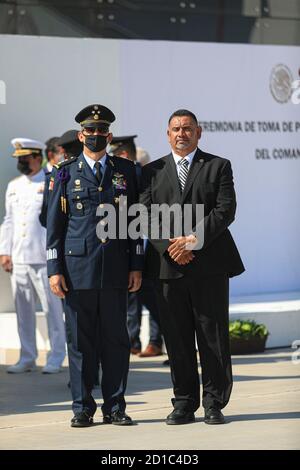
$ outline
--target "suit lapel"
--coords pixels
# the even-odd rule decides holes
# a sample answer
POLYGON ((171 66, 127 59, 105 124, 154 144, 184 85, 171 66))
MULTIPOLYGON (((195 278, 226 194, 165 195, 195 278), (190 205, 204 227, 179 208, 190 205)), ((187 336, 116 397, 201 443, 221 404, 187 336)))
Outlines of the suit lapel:
POLYGON ((189 171, 185 185, 184 190, 181 197, 181 203, 183 203, 197 175, 202 167, 204 163, 204 156, 200 149, 197 149, 192 162, 191 167, 189 171))
POLYGON ((181 188, 180 190, 178 175, 175 162, 172 153, 170 153, 166 158, 165 172, 170 183, 173 188, 176 192, 176 200, 177 198, 179 202, 181 198, 181 188))

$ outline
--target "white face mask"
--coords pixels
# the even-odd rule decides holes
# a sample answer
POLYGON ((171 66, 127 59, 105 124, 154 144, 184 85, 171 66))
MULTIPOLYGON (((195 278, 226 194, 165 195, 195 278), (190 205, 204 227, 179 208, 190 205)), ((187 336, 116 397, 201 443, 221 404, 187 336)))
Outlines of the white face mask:
POLYGON ((65 160, 65 158, 64 153, 58 153, 60 154, 56 154, 56 159, 55 157, 56 163, 59 163, 65 160))

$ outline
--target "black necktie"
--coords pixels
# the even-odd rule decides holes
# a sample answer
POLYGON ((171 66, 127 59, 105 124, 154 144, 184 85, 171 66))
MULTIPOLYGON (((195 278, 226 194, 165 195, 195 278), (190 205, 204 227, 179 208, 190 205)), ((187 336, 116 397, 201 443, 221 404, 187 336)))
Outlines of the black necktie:
POLYGON ((96 163, 95 161, 94 167, 96 170, 95 175, 98 180, 99 183, 101 183, 102 179, 102 167, 100 162, 98 160, 96 163))

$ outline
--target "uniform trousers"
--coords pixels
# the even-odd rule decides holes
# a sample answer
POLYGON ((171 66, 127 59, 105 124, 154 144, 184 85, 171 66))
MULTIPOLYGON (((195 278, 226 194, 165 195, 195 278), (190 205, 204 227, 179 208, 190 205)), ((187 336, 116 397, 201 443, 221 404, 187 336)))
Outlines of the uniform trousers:
POLYGON ((80 290, 72 290, 67 293, 65 300, 65 306, 67 341, 69 360, 71 390, 73 401, 72 410, 76 413, 86 411, 91 417, 95 414, 97 407, 96 403, 92 395, 92 391, 95 379, 95 369, 100 361, 102 373, 101 382, 102 395, 103 399, 102 411, 104 415, 118 410, 124 411, 126 407, 124 396, 126 388, 129 365, 130 345, 126 322, 127 308, 127 289, 103 288, 102 289, 80 290))
POLYGON ((38 355, 36 343, 36 301, 39 299, 43 311, 46 315, 50 348, 47 358, 47 364, 56 367, 60 367, 66 355, 65 338, 65 329, 63 317, 62 303, 59 298, 52 294, 49 284, 46 265, 42 264, 34 264, 30 265, 20 264, 14 264, 11 279, 12 291, 14 299, 17 317, 18 331, 21 345, 20 362, 25 363, 34 363, 38 355))
POLYGON ((159 321, 158 307, 155 289, 153 281, 144 277, 140 290, 137 292, 128 294, 128 306, 127 317, 129 334, 131 343, 131 347, 141 349, 141 342, 140 335, 142 316, 143 305, 149 312, 149 339, 148 343, 161 347, 162 345, 162 338, 159 321))
POLYGON ((158 286, 159 311, 161 316, 161 325, 170 362, 171 374, 174 390, 173 406, 188 411, 196 411, 200 405, 200 388, 195 340, 196 335, 202 372, 202 404, 204 408, 215 407, 221 409, 228 403, 232 388, 232 373, 229 340, 229 323, 228 319, 229 299, 229 278, 223 274, 204 278, 200 278, 185 276, 179 279, 166 281, 159 281, 158 286))

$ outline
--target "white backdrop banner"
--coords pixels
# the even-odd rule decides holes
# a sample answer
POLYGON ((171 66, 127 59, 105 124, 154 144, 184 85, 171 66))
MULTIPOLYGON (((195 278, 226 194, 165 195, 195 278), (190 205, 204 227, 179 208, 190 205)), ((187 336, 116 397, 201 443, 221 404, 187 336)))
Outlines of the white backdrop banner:
POLYGON ((76 127, 74 116, 83 106, 98 101, 110 107, 116 113, 117 121, 113 128, 115 135, 138 134, 137 143, 148 151, 153 159, 165 155, 169 150, 166 134, 167 122, 171 113, 180 108, 188 108, 196 114, 203 127, 203 135, 199 145, 204 150, 230 159, 233 166, 238 204, 236 219, 231 228, 246 267, 246 272, 232 281, 232 295, 300 290, 300 253, 299 244, 300 222, 300 123, 299 86, 300 48, 288 46, 266 46, 176 42, 0 36, 0 111, 1 199, 0 216, 4 211, 4 195, 7 182, 16 173, 14 160, 9 158, 11 152, 10 139, 17 136, 29 137, 44 140, 54 135, 61 135, 65 130, 76 127))

